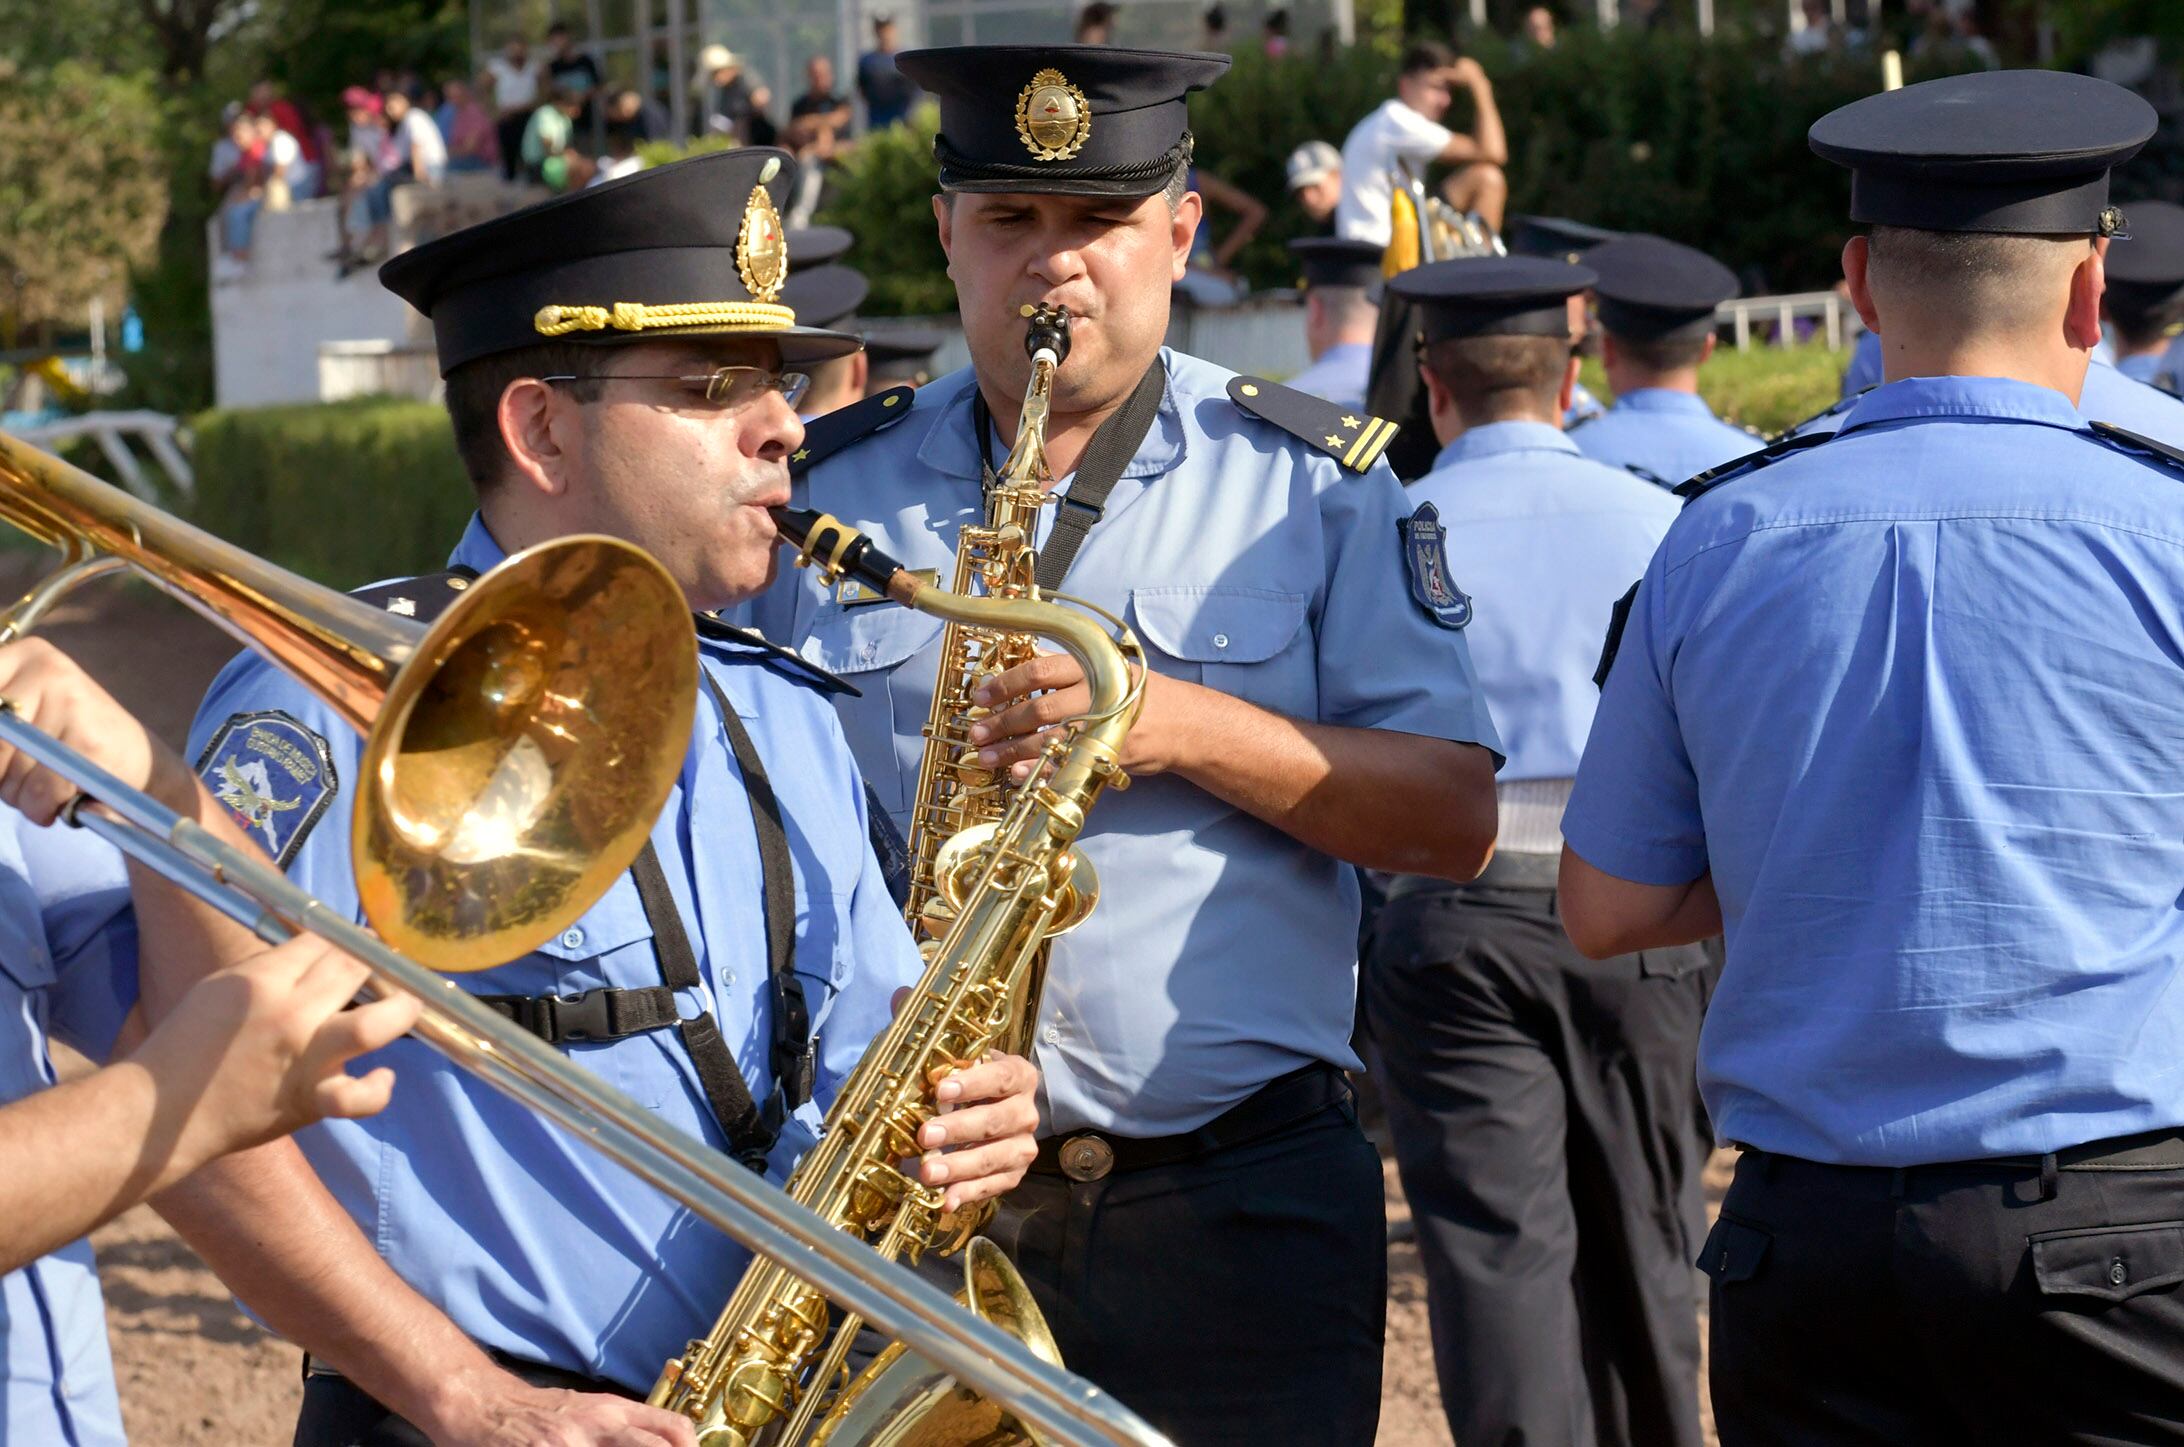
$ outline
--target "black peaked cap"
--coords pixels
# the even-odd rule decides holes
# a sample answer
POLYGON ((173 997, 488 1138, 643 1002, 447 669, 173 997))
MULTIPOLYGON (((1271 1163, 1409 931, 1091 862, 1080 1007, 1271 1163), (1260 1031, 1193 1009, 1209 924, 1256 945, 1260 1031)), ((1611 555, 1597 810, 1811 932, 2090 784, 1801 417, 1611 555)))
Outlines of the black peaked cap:
POLYGON ((777 295, 788 257, 779 215, 795 176, 795 160, 774 148, 743 147, 696 157, 569 193, 449 234, 395 256, 379 270, 381 282, 432 320, 442 376, 471 360, 548 341, 609 345, 679 336, 752 336, 777 343, 787 366, 854 352, 857 338, 796 323, 777 295), (662 313, 666 307, 702 308, 698 313, 662 313))
POLYGON ((1594 288, 1601 326, 1611 333, 1641 340, 1703 336, 1713 328, 1717 306, 1737 295, 1739 286, 1733 271, 1699 250, 1657 236, 1638 234, 1605 242, 1586 252, 1584 264, 1599 275, 1594 288))
POLYGON ((1370 289, 1378 286, 1383 279, 1382 262, 1384 248, 1369 241, 1336 237, 1304 237, 1288 241, 1288 249, 1298 258, 1304 286, 1346 286, 1370 289))
POLYGON ((1403 272, 1388 282, 1389 291, 1418 304, 1422 340, 1430 342, 1463 337, 1506 334, 1569 337, 1568 298, 1596 284, 1596 274, 1586 266, 1546 258, 1481 256, 1425 264, 1403 272))
POLYGON ((2136 153, 2154 133, 2158 119, 2151 105, 2128 90, 2088 76, 2044 70, 2013 70, 1952 76, 1870 96, 1833 111, 1811 126, 1808 143, 1820 157, 1852 170, 1852 220, 1926 230, 2045 235, 2113 234, 2122 218, 2109 207, 2109 171, 2136 153))
POLYGON ((782 293, 782 300, 793 308, 800 322, 814 327, 845 331, 854 330, 848 324, 869 293, 869 280, 860 270, 843 264, 831 263, 807 269, 793 269, 782 293))
POLYGON ((2127 316, 2146 313, 2175 300, 2184 289, 2184 208, 2164 201, 2137 201, 2125 207, 2129 220, 2129 236, 2114 239, 2104 264, 2108 283, 2107 297, 2111 308, 2127 316))
POLYGON ((1231 64, 1227 54, 1138 50, 1103 46, 999 46, 938 47, 897 53, 898 71, 940 100, 940 126, 934 147, 944 190, 1140 197, 1158 192, 1191 149, 1186 96, 1213 83, 1231 64))
POLYGON ((1588 223, 1560 217, 1520 216, 1512 221, 1509 249, 1514 254, 1574 260, 1599 244, 1613 239, 1622 233, 1588 223))

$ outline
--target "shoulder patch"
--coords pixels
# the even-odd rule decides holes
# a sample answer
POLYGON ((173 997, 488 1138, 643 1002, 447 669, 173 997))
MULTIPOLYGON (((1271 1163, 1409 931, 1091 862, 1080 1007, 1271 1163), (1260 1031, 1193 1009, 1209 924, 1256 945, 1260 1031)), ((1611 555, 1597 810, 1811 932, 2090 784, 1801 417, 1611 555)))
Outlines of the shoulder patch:
POLYGON ((197 773, 214 796, 232 812, 239 826, 262 845, 280 868, 288 865, 339 790, 328 741, 286 711, 274 710, 233 715, 214 732, 196 765, 197 773))
POLYGON ((1752 453, 1700 473, 1673 488, 1673 493, 1689 502, 1718 486, 1755 471, 1792 452, 1823 444, 1833 440, 1836 434, 1831 431, 1805 434, 1788 434, 1752 453))
POLYGON ((694 614, 695 631, 704 639, 734 649, 741 658, 770 668, 796 682, 816 689, 826 696, 844 695, 862 697, 861 691, 837 675, 804 658, 792 650, 765 637, 758 630, 728 623, 711 614, 694 614))
POLYGON ((478 575, 474 569, 463 567, 354 590, 351 596, 379 605, 389 613, 430 623, 449 607, 478 575))
POLYGON ((898 422, 909 413, 915 389, 902 384, 805 423, 804 440, 789 458, 790 475, 798 476, 847 447, 898 422))
POLYGON ((2093 434, 2112 447, 2139 455, 2151 457, 2174 468, 2184 468, 2184 450, 2106 422, 2094 421, 2089 424, 2093 434))
POLYGON ((1640 585, 1636 582, 1612 605, 1609 624, 1593 677, 1596 689, 1603 689, 1619 650, 1640 585))
POLYGON ((1360 474, 1367 473, 1399 431, 1399 424, 1257 377, 1236 376, 1227 385, 1228 396, 1240 409, 1294 436, 1314 450, 1336 459, 1345 469, 1360 474))
POLYGON ((1447 529, 1438 522, 1437 508, 1428 501, 1397 523, 1413 599, 1437 625, 1452 630, 1464 629, 1474 614, 1473 600, 1458 588, 1450 575, 1445 543, 1447 529))

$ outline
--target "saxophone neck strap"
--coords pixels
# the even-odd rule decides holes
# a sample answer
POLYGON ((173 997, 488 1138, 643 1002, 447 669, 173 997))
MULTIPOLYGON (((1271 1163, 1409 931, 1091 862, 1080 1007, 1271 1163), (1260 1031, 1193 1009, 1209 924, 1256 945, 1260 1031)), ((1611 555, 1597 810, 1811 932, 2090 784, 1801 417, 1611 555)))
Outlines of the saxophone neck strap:
MULTIPOLYGON (((1060 499, 1057 515, 1044 546, 1039 549, 1035 579, 1042 594, 1058 590, 1091 530, 1103 518, 1106 501, 1148 435, 1165 390, 1165 370, 1157 355, 1127 400, 1101 424, 1085 447, 1068 492, 1060 499)), ((982 391, 974 387, 972 422, 981 455, 983 483, 989 490, 995 481, 989 444, 991 421, 982 391)))

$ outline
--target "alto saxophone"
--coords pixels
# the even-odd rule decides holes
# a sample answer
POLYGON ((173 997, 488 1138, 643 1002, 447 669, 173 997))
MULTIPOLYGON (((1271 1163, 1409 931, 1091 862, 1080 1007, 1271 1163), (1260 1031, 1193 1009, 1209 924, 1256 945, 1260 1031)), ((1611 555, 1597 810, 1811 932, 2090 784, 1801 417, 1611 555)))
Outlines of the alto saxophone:
MULTIPOLYGON (((926 951, 943 935, 974 878, 978 854, 1008 805, 1009 778, 980 764, 968 730, 989 711, 973 702, 974 690, 988 679, 1031 660, 1038 653, 1036 633, 949 621, 942 634, 940 666, 923 735, 925 742, 908 831, 909 889, 904 915, 926 951)), ((1070 314, 1061 307, 1024 306, 1021 313, 1028 323, 1025 348, 1032 364, 1014 443, 999 472, 987 483, 983 523, 959 528, 952 592, 998 599, 1038 599, 1035 542, 1040 512, 1048 504, 1045 441, 1054 375, 1070 350, 1070 314)), ((1019 1023, 1000 1048, 1025 1053, 1050 950, 1040 947, 1017 1010, 1019 1023)), ((1079 924, 1096 901, 1096 891, 1086 880, 1076 893, 1077 908, 1049 923, 1050 936, 1079 924)))
MULTIPOLYGON (((944 590, 904 569, 862 534, 822 514, 776 507, 779 530, 831 583, 846 577, 974 636, 963 657, 991 663, 985 639, 1044 639, 1077 659, 1091 694, 1087 711, 1053 730, 1037 768, 1019 785, 979 781, 990 815, 961 847, 936 847, 931 877, 947 912, 926 914, 938 934, 921 946, 926 968, 895 1019, 867 1050, 828 1113, 819 1141, 794 1170, 786 1187, 792 1197, 894 1261, 965 1250, 965 1306, 1010 1330, 1051 1362, 1059 1356, 1026 1287, 998 1248, 974 1235, 991 1215, 992 1203, 946 1213, 944 1191, 923 1185, 901 1163, 919 1158, 918 1133, 938 1112, 933 1089, 948 1075, 1015 1041, 1035 1012, 1025 1008, 1043 973, 1048 941, 1059 926, 1083 917, 1096 893, 1092 868, 1074 846, 1102 789, 1127 783, 1117 759, 1143 703, 1142 653, 1132 632, 1111 614, 1041 599, 1029 582, 1029 528, 1019 521, 1015 540, 996 540, 991 558, 1009 557, 1003 581, 1022 590, 995 596, 944 590)), ((665 1368, 649 1399, 696 1421, 702 1447, 916 1441, 1002 1444, 1034 1440, 1000 1405, 957 1387, 900 1341, 837 1390, 860 1319, 847 1316, 829 1336, 831 1309, 822 1294, 787 1268, 763 1259, 753 1262, 711 1331, 665 1368)), ((1035 359, 1032 386, 1012 463, 1025 482, 1038 472, 1051 366, 1035 359)))

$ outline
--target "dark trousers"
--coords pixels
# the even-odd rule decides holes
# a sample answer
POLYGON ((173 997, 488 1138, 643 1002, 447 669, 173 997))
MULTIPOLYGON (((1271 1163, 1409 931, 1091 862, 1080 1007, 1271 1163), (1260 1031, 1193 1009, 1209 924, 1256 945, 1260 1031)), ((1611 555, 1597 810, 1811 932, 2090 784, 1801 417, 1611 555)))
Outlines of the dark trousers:
MULTIPOLYGON (((303 1399, 293 1443, 295 1447, 431 1447, 430 1439, 416 1427, 387 1409, 346 1378, 329 1373, 310 1371, 307 1365, 303 1399)), ((494 1351, 494 1360, 532 1385, 595 1393, 612 1393, 628 1397, 638 1396, 611 1382, 516 1359, 494 1351)))
POLYGON ((516 180, 521 173, 523 165, 521 154, 523 138, 528 127, 529 113, 519 112, 496 120, 496 136, 501 155, 502 171, 505 179, 516 180))
POLYGON ((1711 1394, 1722 1447, 1957 1447, 1961 1444, 2136 1444, 2184 1440, 2184 1170, 2059 1170, 2044 1184, 2039 1166, 1948 1165, 1904 1169, 1831 1166, 1747 1151, 1700 1261, 1711 1277, 1711 1394))
POLYGON ((1385 1216, 1379 1161, 1346 1101, 1268 1137, 1182 1161, 1081 1182, 1059 1175, 1033 1174, 1010 1198, 993 1234, 1018 1264, 1053 1330, 1068 1367, 1112 1393, 1183 1447, 1371 1447, 1378 1420, 1386 1299, 1385 1216))
POLYGON ((1379 1079, 1426 1274, 1436 1364, 1448 1423, 1460 1447, 1697 1447, 1697 1278, 1690 1267, 1704 1221, 1699 1179, 1709 1147, 1695 1095, 1696 1041, 1713 970, 1697 945, 1594 962, 1577 955, 1562 931, 1547 863, 1526 871, 1520 859, 1496 862, 1480 885, 1399 888, 1380 915, 1363 978, 1374 1074, 1379 1079))

